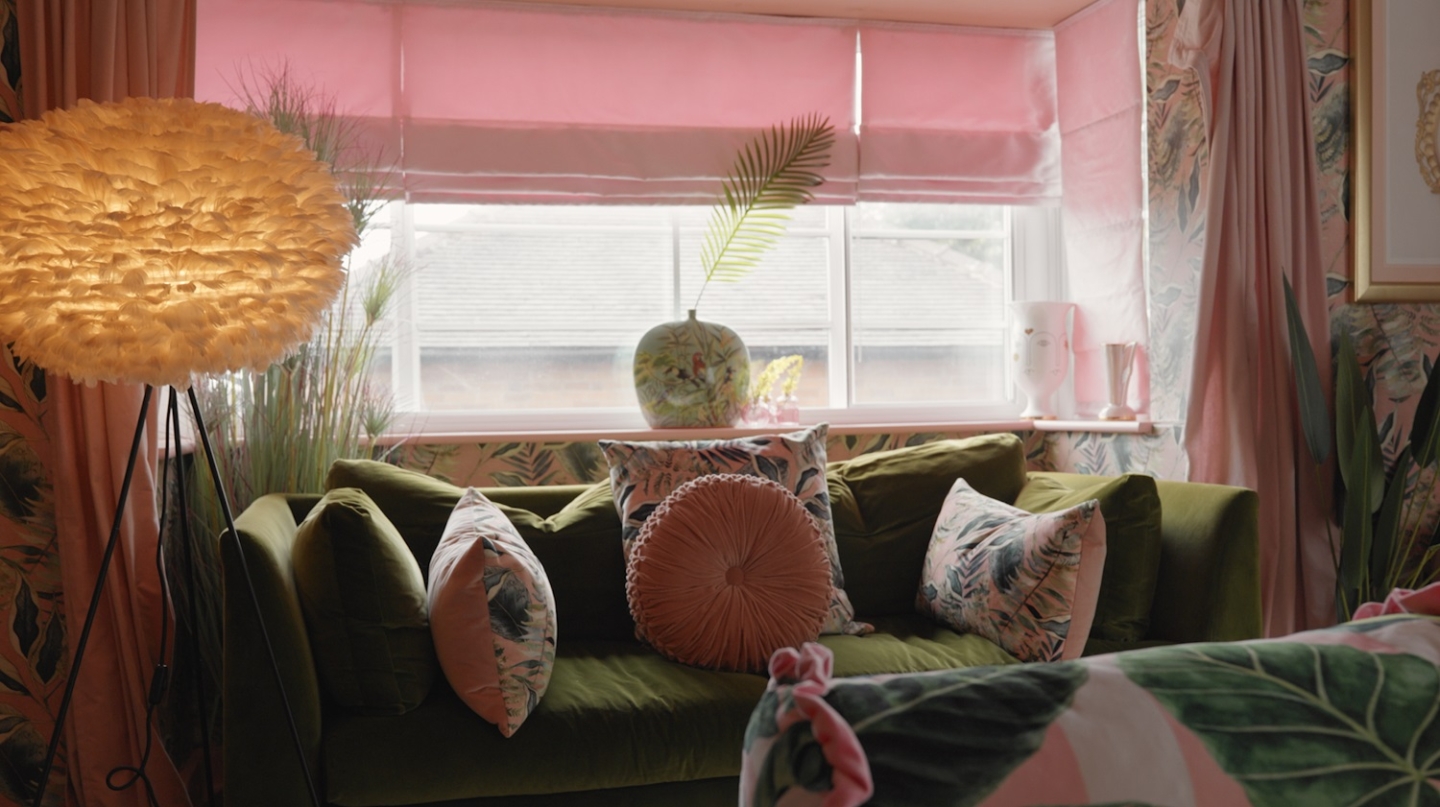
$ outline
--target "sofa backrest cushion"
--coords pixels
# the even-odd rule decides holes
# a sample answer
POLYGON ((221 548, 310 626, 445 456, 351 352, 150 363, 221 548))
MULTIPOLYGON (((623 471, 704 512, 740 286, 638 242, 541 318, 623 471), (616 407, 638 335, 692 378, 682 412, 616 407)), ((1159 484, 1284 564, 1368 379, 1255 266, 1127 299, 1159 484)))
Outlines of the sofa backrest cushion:
POLYGON ((1145 475, 1127 474, 1117 477, 1065 477, 1071 484, 1048 475, 1032 475, 1016 499, 1015 506, 1034 513, 1064 510, 1092 499, 1097 500, 1106 528, 1106 551, 1101 589, 1090 636, 1103 641, 1136 642, 1147 636, 1158 576, 1161 552, 1161 506, 1155 480, 1145 475))
POLYGON ((296 588, 309 634, 317 671, 326 691, 344 708, 361 714, 401 714, 419 705, 428 694, 438 668, 427 615, 426 592, 420 568, 393 525, 370 497, 356 488, 336 488, 325 495, 297 529, 292 555, 296 588))
POLYGON ((827 477, 838 550, 853 604, 859 617, 913 613, 920 571, 936 520, 950 488, 957 478, 964 478, 979 493, 1010 504, 1026 482, 1024 450, 1020 438, 1008 433, 947 440, 869 454, 828 465, 827 477))
MULTIPOLYGON (((564 639, 592 639, 634 641, 634 627, 625 594, 625 564, 621 546, 621 527, 608 480, 591 486, 553 516, 543 518, 528 510, 504 505, 502 489, 481 489, 497 504, 543 565, 556 601, 558 635, 564 639)), ((450 515, 463 493, 463 489, 425 474, 370 460, 337 460, 327 476, 327 488, 351 486, 365 490, 393 522, 426 573, 450 515)))

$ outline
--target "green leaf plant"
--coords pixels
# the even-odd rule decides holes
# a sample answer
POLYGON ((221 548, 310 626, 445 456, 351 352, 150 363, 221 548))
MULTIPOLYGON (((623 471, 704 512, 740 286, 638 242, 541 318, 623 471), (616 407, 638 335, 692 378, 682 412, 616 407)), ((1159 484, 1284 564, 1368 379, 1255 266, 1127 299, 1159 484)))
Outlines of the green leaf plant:
MULTIPOLYGON (((1336 569, 1336 610, 1339 621, 1347 621, 1361 603, 1383 600, 1393 588, 1418 588, 1440 579, 1440 568, 1433 562, 1440 547, 1437 536, 1425 528, 1435 492, 1434 467, 1440 452, 1440 373, 1430 371, 1405 442, 1398 446, 1394 464, 1387 471, 1382 450, 1386 437, 1397 427, 1391 419, 1377 428, 1372 395, 1349 333, 1338 336, 1335 358, 1335 414, 1333 448, 1341 482, 1337 490, 1340 531, 1338 543, 1333 534, 1329 537, 1336 569)), ((1317 364, 1287 277, 1284 289, 1291 358, 1302 432, 1315 465, 1317 484, 1332 449, 1330 414, 1320 388, 1317 364)))
POLYGON ((812 113, 773 127, 742 147, 723 184, 723 197, 715 206, 708 221, 701 249, 701 263, 705 276, 692 309, 697 309, 711 281, 736 282, 749 274, 786 231, 792 209, 813 200, 812 189, 825 181, 818 171, 829 165, 830 151, 835 142, 835 129, 828 119, 812 113))

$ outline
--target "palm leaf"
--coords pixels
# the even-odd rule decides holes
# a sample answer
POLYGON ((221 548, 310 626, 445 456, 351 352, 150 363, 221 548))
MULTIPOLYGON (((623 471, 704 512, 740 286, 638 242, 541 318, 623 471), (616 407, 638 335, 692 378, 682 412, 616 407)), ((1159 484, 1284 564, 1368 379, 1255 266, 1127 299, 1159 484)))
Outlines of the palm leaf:
POLYGON ((708 222, 701 249, 701 263, 705 276, 694 307, 698 305, 710 281, 735 282, 747 275, 786 232, 791 209, 814 199, 812 189, 824 181, 818 170, 829 165, 829 151, 835 141, 834 127, 828 119, 812 113, 772 128, 744 146, 723 183, 723 198, 715 207, 708 222))
POLYGON ((1297 401, 1302 429, 1312 457, 1318 464, 1323 464, 1329 456, 1332 444, 1329 413, 1320 384, 1317 362, 1288 278, 1282 275, 1292 367, 1295 375, 1297 401))
POLYGON ((1419 401, 1413 419, 1409 444, 1415 448, 1415 456, 1417 463, 1422 467, 1427 467, 1435 462, 1440 452, 1440 372, 1430 371, 1428 375, 1427 382, 1419 401))
POLYGON ((1372 507, 1371 513, 1378 509, 1384 497, 1384 481, 1383 464, 1369 390, 1364 380, 1350 335, 1341 331, 1337 354, 1336 399, 1336 449, 1339 461, 1339 467, 1347 496, 1356 495, 1360 484, 1368 485, 1366 496, 1372 507), (1366 451, 1357 453, 1355 448, 1363 432, 1366 439, 1366 451))

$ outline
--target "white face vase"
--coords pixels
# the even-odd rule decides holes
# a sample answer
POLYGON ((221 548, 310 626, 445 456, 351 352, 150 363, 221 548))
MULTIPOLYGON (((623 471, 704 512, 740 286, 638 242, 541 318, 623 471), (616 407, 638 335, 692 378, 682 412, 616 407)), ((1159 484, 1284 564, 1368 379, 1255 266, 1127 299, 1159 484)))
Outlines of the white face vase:
POLYGON ((1065 380, 1071 360, 1067 318, 1073 304, 1020 301, 1012 304, 1011 360, 1016 386, 1027 396, 1027 405, 1020 417, 1034 419, 1053 419, 1057 415, 1052 397, 1065 380))

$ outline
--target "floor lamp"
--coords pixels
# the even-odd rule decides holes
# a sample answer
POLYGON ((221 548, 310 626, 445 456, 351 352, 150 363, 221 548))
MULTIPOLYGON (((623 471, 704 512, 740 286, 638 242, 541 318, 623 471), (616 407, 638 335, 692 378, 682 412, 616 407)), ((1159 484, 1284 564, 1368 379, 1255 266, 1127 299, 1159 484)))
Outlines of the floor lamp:
MULTIPOLYGON (((169 384, 172 398, 165 421, 167 436, 178 431, 177 389, 186 390, 230 540, 236 540, 231 512, 190 382, 193 375, 265 368, 307 340, 343 284, 342 258, 355 246, 355 232, 330 170, 300 143, 257 117, 216 105, 181 99, 132 99, 101 105, 82 100, 75 107, 0 128, 0 337, 16 356, 79 382, 140 383, 146 388, 114 519, 60 706, 34 805, 42 801, 114 551, 154 387, 169 384)), ((292 718, 290 728, 316 807, 322 805, 292 718)), ((151 686, 151 706, 164 691, 163 657, 151 686)), ((259 605, 252 585, 250 595, 258 617, 259 605)), ((271 649, 277 684, 284 691, 271 649)))

